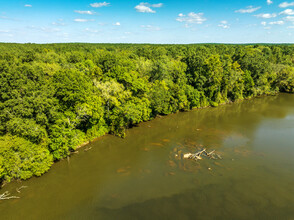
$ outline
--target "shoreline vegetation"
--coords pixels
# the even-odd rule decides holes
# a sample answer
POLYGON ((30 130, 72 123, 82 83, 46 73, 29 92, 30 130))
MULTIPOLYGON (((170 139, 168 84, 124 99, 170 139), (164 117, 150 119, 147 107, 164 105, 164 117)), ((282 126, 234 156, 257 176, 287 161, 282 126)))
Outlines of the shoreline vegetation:
MULTIPOLYGON (((277 92, 272 94, 266 95, 262 95, 258 96, 250 97, 245 98, 236 100, 234 102, 230 101, 222 103, 221 103, 217 106, 215 106, 216 107, 229 104, 232 104, 244 101, 244 100, 248 100, 252 99, 265 97, 268 96, 274 96, 279 94, 279 92, 277 92)), ((110 133, 106 133, 102 135, 91 140, 89 140, 81 144, 75 148, 75 151, 72 152, 70 152, 71 154, 67 156, 69 156, 75 153, 76 150, 83 148, 84 147, 93 142, 99 141, 100 138, 104 137, 104 136, 109 134, 110 133)), ((192 108, 186 111, 182 111, 182 112, 193 111, 209 108, 210 108, 214 107, 214 106, 208 105, 207 106, 197 107, 192 108)), ((157 117, 160 118, 161 118, 164 116, 168 116, 171 114, 175 114, 180 112, 181 111, 176 111, 178 112, 174 112, 167 115, 157 115, 156 117, 151 119, 147 121, 149 121, 153 120, 157 117)), ((141 122, 138 124, 137 124, 133 126, 138 126, 141 122)), ((133 127, 129 127, 125 129, 130 129, 133 127)), ((64 157, 63 159, 65 159, 64 157)))
POLYGON ((34 176, 39 176, 48 171, 54 162, 67 157, 77 149, 106 134, 111 134, 121 137, 125 137, 125 129, 135 126, 141 122, 151 120, 158 116, 182 111, 220 105, 265 95, 273 95, 281 92, 294 93, 294 45, 259 44, 255 45, 232 45, 210 44, 188 45, 94 44, 73 43, 69 44, 13 44, 1 43, 0 49, 0 183, 7 183, 14 179, 24 180, 34 176))

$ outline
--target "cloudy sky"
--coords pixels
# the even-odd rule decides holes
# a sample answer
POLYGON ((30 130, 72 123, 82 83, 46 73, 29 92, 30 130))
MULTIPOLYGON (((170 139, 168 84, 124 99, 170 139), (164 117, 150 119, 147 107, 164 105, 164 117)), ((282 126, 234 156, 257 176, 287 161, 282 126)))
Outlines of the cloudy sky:
POLYGON ((75 0, 10 0, 1 2, 0 11, 0 42, 16 42, 23 43, 28 42, 37 43, 70 42, 115 43, 240 43, 294 43, 294 1, 262 0, 237 1, 225 0, 187 0, 177 1, 173 0, 155 1, 116 0, 104 1, 75 0))

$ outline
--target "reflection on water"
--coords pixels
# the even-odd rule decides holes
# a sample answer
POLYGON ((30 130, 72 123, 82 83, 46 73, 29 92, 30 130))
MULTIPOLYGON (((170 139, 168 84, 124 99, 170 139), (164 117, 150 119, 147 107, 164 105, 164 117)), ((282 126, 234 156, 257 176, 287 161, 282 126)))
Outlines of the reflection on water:
POLYGON ((125 140, 108 135, 88 145, 89 152, 83 149, 68 159, 55 164, 50 172, 40 178, 36 178, 23 182, 15 182, 4 187, 0 192, 9 191, 20 196, 18 200, 0 201, 1 218, 6 219, 62 219, 294 219, 294 145, 294 95, 282 94, 277 96, 263 97, 223 106, 175 114, 144 123, 128 131, 125 140), (209 151, 215 149, 224 159, 214 160, 204 159, 200 161, 185 160, 180 157, 185 153, 196 151, 200 147, 206 147, 209 151), (18 193, 14 189, 23 185, 29 186, 18 193))

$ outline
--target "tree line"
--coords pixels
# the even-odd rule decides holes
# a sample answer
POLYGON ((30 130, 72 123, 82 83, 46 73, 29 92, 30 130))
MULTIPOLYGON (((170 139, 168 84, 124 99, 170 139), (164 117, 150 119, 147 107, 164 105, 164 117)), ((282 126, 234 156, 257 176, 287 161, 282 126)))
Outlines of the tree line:
POLYGON ((84 44, 75 44, 0 44, 0 182, 16 179, 27 179, 34 175, 39 176, 48 170, 53 162, 66 157, 80 145, 85 142, 108 133, 123 137, 125 136, 125 129, 144 121, 150 120, 158 115, 165 115, 179 111, 185 111, 195 108, 218 105, 224 103, 262 95, 271 95, 280 92, 294 92, 294 45, 219 45, 215 44, 193 45, 84 44))

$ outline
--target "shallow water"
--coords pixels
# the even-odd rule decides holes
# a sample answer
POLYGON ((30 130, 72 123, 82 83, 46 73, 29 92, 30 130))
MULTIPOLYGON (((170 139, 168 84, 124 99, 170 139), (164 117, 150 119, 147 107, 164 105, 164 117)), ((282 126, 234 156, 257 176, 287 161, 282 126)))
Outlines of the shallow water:
POLYGON ((294 95, 282 94, 277 96, 263 97, 223 106, 175 114, 155 119, 128 130, 125 140, 107 135, 79 150, 79 154, 74 154, 67 160, 60 161, 44 176, 21 182, 14 182, 5 186, 0 192, 9 191, 14 195, 20 196, 20 199, 0 201, 1 219, 146 219, 284 219, 294 219, 294 95), (214 150, 222 156, 223 160, 212 160, 205 158, 197 162, 180 158, 184 153, 195 152, 204 146, 209 150, 214 150), (19 193, 15 189, 21 186, 28 186, 19 193))

